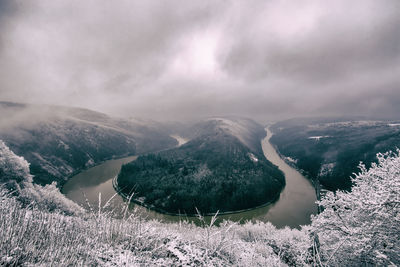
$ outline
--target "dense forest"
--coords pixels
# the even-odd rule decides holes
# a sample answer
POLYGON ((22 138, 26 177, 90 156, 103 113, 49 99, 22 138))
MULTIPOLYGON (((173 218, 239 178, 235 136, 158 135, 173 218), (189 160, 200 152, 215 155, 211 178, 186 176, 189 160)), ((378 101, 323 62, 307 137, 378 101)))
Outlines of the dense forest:
POLYGON ((334 119, 312 118, 314 119, 292 120, 276 123, 271 129, 275 132, 270 141, 277 147, 279 152, 298 168, 304 171, 310 178, 319 180, 324 187, 331 190, 342 189, 350 189, 352 185, 350 176, 358 172, 358 166, 361 161, 368 167, 377 160, 376 155, 378 152, 395 151, 400 145, 400 124, 395 122, 362 120, 334 119))
MULTIPOLYGON (((153 154, 141 156, 136 160, 123 166, 118 177, 118 183, 122 191, 128 194, 135 193, 134 198, 153 208, 172 213, 195 214, 197 209, 203 213, 213 213, 217 211, 224 212, 245 209, 261 205, 276 199, 285 183, 283 173, 275 166, 265 159, 264 155, 257 151, 252 150, 244 144, 235 136, 218 125, 207 133, 192 140, 180 147, 153 154)), ((260 147, 260 138, 257 143, 260 147)))

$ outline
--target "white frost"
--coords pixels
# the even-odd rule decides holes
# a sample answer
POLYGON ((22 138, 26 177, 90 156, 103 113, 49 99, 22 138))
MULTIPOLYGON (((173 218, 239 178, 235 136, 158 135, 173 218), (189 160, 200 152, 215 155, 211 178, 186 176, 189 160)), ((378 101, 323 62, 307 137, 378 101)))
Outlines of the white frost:
POLYGON ((327 138, 331 136, 311 136, 307 138, 309 139, 313 139, 317 141, 318 141, 322 138, 327 138))
POLYGON ((252 124, 248 121, 244 120, 240 120, 240 122, 228 119, 216 117, 217 118, 209 118, 210 121, 214 120, 218 122, 219 122, 219 127, 222 129, 227 131, 237 138, 244 144, 248 147, 252 147, 250 140, 248 140, 248 137, 251 136, 251 132, 252 124))
POLYGON ((177 140, 178 144, 178 146, 181 146, 189 141, 189 140, 182 137, 178 135, 170 135, 171 137, 177 140))
POLYGON ((252 153, 248 153, 249 158, 254 162, 258 162, 258 158, 252 153))
POLYGON ((295 163, 297 163, 298 160, 296 159, 294 159, 290 157, 286 157, 285 159, 290 162, 295 163))
POLYGON ((336 164, 337 163, 325 163, 327 164, 323 164, 320 169, 319 176, 322 177, 327 175, 331 173, 332 173, 333 170, 336 164))

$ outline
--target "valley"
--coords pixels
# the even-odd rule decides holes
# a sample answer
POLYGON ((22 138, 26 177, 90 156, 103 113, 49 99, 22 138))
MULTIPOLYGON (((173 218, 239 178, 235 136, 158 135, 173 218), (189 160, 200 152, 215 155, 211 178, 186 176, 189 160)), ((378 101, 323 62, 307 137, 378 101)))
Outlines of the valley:
MULTIPOLYGON (((290 170, 275 159, 265 154, 267 141, 260 142, 265 136, 265 131, 261 125, 249 119, 237 117, 214 117, 191 123, 180 123, 176 122, 162 123, 137 119, 123 119, 88 110, 55 106, 43 106, 5 102, 0 102, 0 110, 4 116, 0 121, 0 138, 13 151, 24 157, 30 164, 29 168, 35 184, 49 184, 54 182, 80 204, 84 204, 79 197, 81 188, 91 187, 91 183, 97 186, 111 179, 118 174, 119 189, 125 194, 135 193, 134 201, 159 212, 189 216, 196 214, 198 209, 202 214, 233 213, 262 206, 280 199, 288 194, 294 199, 297 192, 290 193, 290 170), (80 187, 62 187, 72 177, 80 187), (94 178, 89 174, 99 165, 94 178), (282 169, 287 177, 285 181, 282 169), (82 171, 88 169, 88 174, 82 171)), ((400 143, 400 129, 398 121, 385 121, 342 118, 311 118, 282 121, 271 125, 267 138, 287 163, 299 170, 313 182, 318 180, 325 190, 351 189, 351 175, 357 171, 360 160, 368 167, 376 160, 376 153, 396 150, 400 143)), ((244 217, 251 219, 270 212, 264 211, 255 216, 251 215, 244 217)), ((308 203, 308 196, 315 196, 308 193, 301 197, 308 203)), ((305 212, 306 216, 313 214, 314 210, 305 212)), ((266 154, 276 154, 274 149, 266 154)), ((281 209, 290 209, 290 204, 281 209)), ((98 195, 92 192, 94 199, 98 195)), ((303 201, 298 197, 297 202, 303 201)))
MULTIPOLYGON (((350 175, 357 171, 358 162, 362 161, 368 166, 375 161, 375 153, 396 149, 400 142, 398 122, 394 121, 379 121, 319 118, 289 120, 276 123, 269 128, 267 136, 262 126, 252 120, 238 117, 219 117, 204 119, 194 123, 163 123, 134 119, 118 119, 95 111, 54 106, 39 106, 5 102, 0 102, 1 113, 12 120, 0 120, 0 138, 12 149, 28 160, 34 184, 47 184, 56 181, 68 197, 83 206, 87 206, 86 199, 94 203, 98 202, 98 193, 102 192, 103 200, 115 194, 111 179, 116 176, 120 191, 126 195, 135 192, 133 201, 153 210, 151 217, 167 221, 177 221, 176 217, 165 213, 191 217, 197 213, 197 209, 204 215, 220 212, 222 218, 243 221, 247 219, 252 220, 273 221, 277 226, 290 225, 296 227, 301 224, 309 222, 309 216, 315 212, 315 190, 305 178, 282 161, 275 151, 274 146, 287 163, 301 171, 314 183, 317 178, 324 188, 330 190, 351 188, 350 175), (296 219, 287 219, 288 212, 296 219), (292 178, 297 176, 295 184, 291 184, 292 178)), ((118 196, 120 205, 124 200, 118 196)), ((143 213, 149 212, 142 208, 143 213)))
MULTIPOLYGON (((316 198, 314 189, 309 181, 297 171, 284 162, 279 156, 269 141, 271 137, 272 133, 268 131, 268 135, 261 141, 263 152, 265 157, 282 170, 285 175, 286 185, 280 194, 279 198, 274 202, 244 211, 227 214, 219 214, 217 223, 226 220, 243 223, 247 221, 258 222, 256 221, 269 222, 280 228, 288 226, 296 228, 310 223, 310 218, 311 214, 316 214, 316 207, 315 202, 316 198)), ((115 196, 116 192, 112 183, 113 179, 118 173, 122 165, 137 158, 135 157, 129 157, 122 159, 109 161, 84 171, 69 179, 62 189, 62 192, 69 198, 80 205, 88 209, 88 202, 93 206, 98 205, 99 197, 100 192, 103 203, 112 198, 110 205, 110 209, 114 211, 116 216, 121 216, 119 213, 126 200, 120 195, 115 196)), ((183 214, 176 216, 160 213, 131 202, 130 209, 147 220, 156 219, 168 223, 178 223, 182 220, 187 220, 199 224, 197 217, 186 216, 183 214)), ((205 220, 210 223, 212 216, 205 216, 205 220)))
MULTIPOLYGON (((2 104, 7 116, 12 117, 12 121, 0 120, 1 127, 0 162, 1 232, 2 236, 12 236, 12 247, 3 242, 1 248, 10 257, 0 259, 3 262, 49 262, 39 256, 57 245, 57 253, 64 262, 69 261, 72 253, 74 263, 81 262, 84 254, 86 263, 101 262, 121 263, 113 257, 120 252, 124 257, 129 250, 140 257, 129 257, 129 262, 135 261, 181 263, 182 252, 191 257, 188 262, 196 261, 195 249, 209 258, 203 262, 242 262, 244 248, 252 248, 253 255, 271 257, 293 266, 309 264, 310 258, 321 253, 332 255, 338 252, 345 257, 332 257, 337 262, 359 262, 359 257, 353 255, 354 247, 364 252, 366 238, 368 244, 374 244, 388 257, 383 260, 374 254, 368 257, 373 262, 398 262, 398 222, 396 218, 398 193, 398 154, 378 154, 379 165, 371 165, 370 171, 364 168, 356 178, 348 177, 352 191, 325 192, 321 199, 322 213, 317 212, 315 191, 311 182, 316 182, 304 166, 319 168, 318 177, 325 189, 335 190, 325 183, 322 174, 335 168, 338 161, 326 161, 326 166, 314 158, 348 154, 355 160, 374 151, 382 152, 396 149, 398 137, 398 121, 383 121, 314 119, 310 122, 299 120, 277 122, 266 129, 250 119, 234 117, 214 117, 187 124, 146 122, 142 120, 126 120, 113 118, 86 110, 69 109, 67 117, 62 107, 35 107, 27 113, 12 112, 21 108, 20 104, 2 104), (78 165, 74 160, 90 151, 91 164, 78 165), (224 243, 244 245, 234 251, 221 247, 224 243), (216 219, 212 216, 196 217, 193 207, 205 215, 221 212, 216 219), (134 201, 128 203, 124 197, 134 189, 134 201), (339 229, 357 231, 357 237, 350 237, 339 229), (310 251, 317 239, 320 245, 317 251, 310 251), (217 247, 221 254, 209 251, 210 245, 217 247), (32 241, 39 250, 31 253, 32 241), (19 253, 13 249, 17 244, 23 248, 19 253), (24 156, 17 156, 12 149, 21 151, 24 156), (68 153, 73 146, 75 141, 75 154, 68 153), (43 173, 35 171, 35 164, 41 168, 43 173), (110 252, 104 261, 104 249, 110 252), (65 172, 64 166, 70 166, 70 172, 65 172), (138 248, 138 243, 151 245, 138 248), (27 159, 36 155, 31 164, 27 159), (229 255, 234 260, 226 260, 225 255, 229 255), (309 151, 297 154, 290 151, 309 151), (62 144, 55 147, 54 140, 62 144), (71 253, 64 252, 67 245, 71 253), (51 234, 46 232, 50 224, 51 234), (125 249, 127 239, 130 247, 125 249), (70 246, 71 242, 79 246, 70 246)), ((345 187, 346 181, 330 176, 331 182, 345 187)), ((353 161, 348 160, 339 165, 344 169, 353 161)), ((369 164, 375 160, 371 155, 369 164)))

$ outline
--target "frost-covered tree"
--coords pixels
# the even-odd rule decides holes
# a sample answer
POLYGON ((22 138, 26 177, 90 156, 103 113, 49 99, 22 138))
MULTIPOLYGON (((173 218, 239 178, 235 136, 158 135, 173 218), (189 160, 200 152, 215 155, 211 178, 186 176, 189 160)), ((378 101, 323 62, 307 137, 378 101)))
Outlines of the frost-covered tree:
POLYGON ((0 183, 7 183, 10 187, 14 182, 19 184, 24 181, 28 182, 32 182, 32 176, 29 171, 29 163, 22 157, 16 155, 6 146, 4 142, 0 140, 0 183))
POLYGON ((60 211, 69 214, 79 213, 83 211, 78 205, 61 194, 55 183, 49 184, 51 185, 42 186, 32 183, 33 176, 30 174, 29 163, 22 157, 15 155, 4 142, 0 140, 0 187, 4 187, 15 194, 22 203, 27 204, 33 204, 39 208, 51 211, 60 211))
POLYGON ((378 164, 374 163, 368 171, 364 165, 360 164, 360 173, 353 177, 353 186, 351 192, 338 191, 329 193, 318 203, 324 207, 323 212, 312 219, 312 229, 319 239, 322 263, 329 265, 338 265, 342 266, 349 265, 368 264, 387 265, 400 264, 400 150, 396 153, 377 154, 378 164))

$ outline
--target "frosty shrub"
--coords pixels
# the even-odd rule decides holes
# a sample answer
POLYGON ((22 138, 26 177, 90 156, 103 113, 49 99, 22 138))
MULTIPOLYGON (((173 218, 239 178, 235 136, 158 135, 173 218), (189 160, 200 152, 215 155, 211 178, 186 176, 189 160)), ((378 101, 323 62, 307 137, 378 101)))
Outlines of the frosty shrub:
POLYGON ((14 154, 5 144, 1 139, 0 142, 0 182, 5 185, 10 189, 16 189, 17 185, 23 182, 32 182, 32 177, 29 171, 29 163, 25 159, 14 154))
POLYGON ((364 165, 360 164, 360 173, 352 178, 353 186, 351 192, 338 191, 329 193, 318 203, 324 207, 324 211, 312 219, 312 228, 319 238, 322 260, 327 265, 356 265, 360 264, 387 265, 400 263, 400 213, 400 150, 394 153, 377 154, 378 164, 374 163, 368 171, 364 165))
POLYGON ((34 204, 38 208, 50 211, 58 211, 67 214, 75 214, 82 213, 83 210, 76 204, 72 201, 68 199, 60 192, 55 183, 49 185, 43 186, 31 183, 33 176, 30 174, 29 163, 22 157, 16 155, 6 146, 4 142, 0 140, 0 184, 5 188, 17 195, 20 202, 26 205, 34 204))

